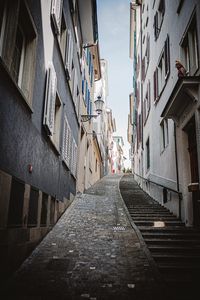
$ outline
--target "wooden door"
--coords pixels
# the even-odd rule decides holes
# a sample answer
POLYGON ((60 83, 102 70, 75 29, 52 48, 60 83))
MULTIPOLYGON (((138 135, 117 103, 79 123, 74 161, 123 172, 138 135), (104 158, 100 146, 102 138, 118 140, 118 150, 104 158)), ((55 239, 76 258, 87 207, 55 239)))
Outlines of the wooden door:
MULTIPOLYGON (((191 178, 191 182, 194 183, 199 183, 198 161, 197 150, 196 133, 195 122, 195 118, 193 117, 189 124, 187 129, 188 139, 188 149, 190 157, 190 164, 191 178)), ((200 192, 199 187, 198 189, 192 192, 193 208, 193 224, 196 226, 200 226, 200 192)))

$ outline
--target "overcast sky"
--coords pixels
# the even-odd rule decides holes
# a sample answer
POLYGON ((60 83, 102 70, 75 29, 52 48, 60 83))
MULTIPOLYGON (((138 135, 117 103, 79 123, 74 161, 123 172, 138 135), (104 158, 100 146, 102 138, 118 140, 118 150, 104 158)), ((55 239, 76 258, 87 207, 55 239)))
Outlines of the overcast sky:
MULTIPOLYGON (((127 141, 127 129, 129 105, 129 95, 132 91, 132 62, 129 56, 129 31, 130 17, 129 6, 130 0, 97 0, 98 22, 99 35, 100 53, 101 58, 108 60, 108 86, 109 90, 108 103, 108 107, 112 109, 114 118, 116 119, 116 124, 117 130, 116 135, 120 135, 123 136, 125 147, 125 155, 128 159, 128 150, 130 147, 127 141)), ((131 165, 127 160, 126 166, 131 165)))

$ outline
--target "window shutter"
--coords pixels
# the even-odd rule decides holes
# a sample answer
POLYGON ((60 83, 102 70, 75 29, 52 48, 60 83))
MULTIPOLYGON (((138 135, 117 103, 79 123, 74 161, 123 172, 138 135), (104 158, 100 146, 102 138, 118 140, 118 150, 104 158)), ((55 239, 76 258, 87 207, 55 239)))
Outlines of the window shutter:
POLYGON ((78 83, 77 78, 77 74, 76 67, 74 71, 74 75, 73 90, 73 101, 75 105, 76 108, 77 105, 77 87, 78 83))
POLYGON ((71 150, 72 148, 71 155, 71 173, 75 176, 74 172, 75 168, 75 146, 74 148, 75 144, 74 139, 72 139, 71 142, 71 150))
POLYGON ((66 69, 68 73, 68 77, 70 80, 72 73, 72 69, 73 53, 73 41, 72 34, 70 30, 69 29, 67 34, 68 36, 68 42, 66 50, 67 50, 66 53, 66 69))
POLYGON ((156 102, 157 101, 158 93, 158 78, 157 74, 158 76, 157 71, 157 67, 156 70, 154 72, 154 101, 156 102))
POLYGON ((146 80, 145 79, 145 55, 142 60, 142 81, 146 80))
POLYGON ((164 48, 164 52, 165 66, 165 78, 167 77, 170 71, 170 57, 169 42, 169 36, 167 36, 167 38, 165 42, 164 48))
POLYGON ((150 80, 148 83, 148 112, 150 110, 151 106, 151 89, 150 80))
POLYGON ((57 34, 60 34, 61 24, 62 10, 63 0, 52 0, 51 13, 54 26, 55 30, 56 35, 57 34))
POLYGON ((68 167, 69 168, 70 168, 71 152, 71 131, 68 124, 67 118, 65 116, 64 123, 63 140, 63 152, 62 150, 63 155, 63 159, 67 165, 68 167))
POLYGON ((71 173, 72 173, 74 177, 76 177, 76 173, 77 161, 77 146, 75 141, 72 137, 71 142, 71 167, 70 165, 71 173))
POLYGON ((154 35, 156 41, 157 39, 159 30, 158 27, 158 13, 157 11, 154 17, 154 26, 153 24, 154 28, 154 35))
POLYGON ((76 173, 77 159, 77 146, 74 140, 74 175, 76 178, 76 173))
POLYGON ((55 108, 55 104, 57 85, 57 79, 55 70, 53 65, 50 65, 47 72, 46 88, 45 97, 45 106, 44 115, 43 124, 47 130, 48 134, 49 135, 53 135, 54 127, 54 120, 55 108))

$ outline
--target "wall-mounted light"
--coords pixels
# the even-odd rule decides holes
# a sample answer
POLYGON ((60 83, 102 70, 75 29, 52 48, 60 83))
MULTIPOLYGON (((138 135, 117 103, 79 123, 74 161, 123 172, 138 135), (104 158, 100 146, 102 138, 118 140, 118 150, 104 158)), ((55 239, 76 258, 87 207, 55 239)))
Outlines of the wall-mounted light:
POLYGON ((102 113, 104 102, 101 98, 101 96, 99 96, 98 95, 97 100, 94 101, 94 103, 96 107, 96 113, 98 114, 94 115, 88 115, 90 114, 85 115, 81 115, 82 122, 86 122, 90 120, 92 119, 90 118, 95 118, 99 116, 102 113))

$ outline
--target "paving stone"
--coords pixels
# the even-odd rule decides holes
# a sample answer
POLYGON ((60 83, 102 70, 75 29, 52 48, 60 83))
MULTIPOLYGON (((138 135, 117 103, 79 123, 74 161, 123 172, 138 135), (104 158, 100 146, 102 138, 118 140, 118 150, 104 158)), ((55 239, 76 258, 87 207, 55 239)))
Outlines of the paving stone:
POLYGON ((120 178, 119 174, 105 177, 92 187, 84 194, 78 196, 67 210, 62 216, 52 230, 44 239, 6 284, 1 292, 2 299, 50 300, 55 299, 61 300, 68 299, 100 299, 104 300, 119 299, 151 300, 161 299, 161 289, 156 279, 149 263, 148 258, 142 248, 136 234, 131 225, 124 209, 124 204, 118 188, 120 178))

